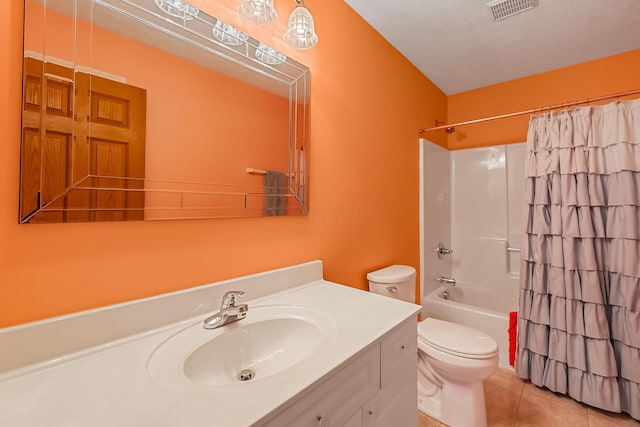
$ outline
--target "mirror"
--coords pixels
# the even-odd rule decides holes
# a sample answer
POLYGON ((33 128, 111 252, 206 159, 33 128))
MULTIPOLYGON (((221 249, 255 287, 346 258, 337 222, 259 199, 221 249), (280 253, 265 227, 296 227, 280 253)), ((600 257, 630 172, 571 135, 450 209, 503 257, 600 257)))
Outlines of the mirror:
POLYGON ((25 0, 23 107, 19 223, 35 223, 306 215, 308 211, 308 134, 309 69, 217 19, 180 0, 25 0))

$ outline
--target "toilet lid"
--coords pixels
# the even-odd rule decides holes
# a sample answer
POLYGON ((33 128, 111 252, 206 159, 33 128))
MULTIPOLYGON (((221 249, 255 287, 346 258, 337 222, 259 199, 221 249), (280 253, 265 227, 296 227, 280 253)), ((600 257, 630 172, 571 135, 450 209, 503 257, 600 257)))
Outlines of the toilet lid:
POLYGON ((378 283, 389 284, 403 282, 415 276, 416 272, 415 268, 405 265, 393 265, 388 267, 368 273, 367 276, 367 280, 378 283))
POLYGON ((427 318, 418 324, 418 336, 420 340, 438 349, 447 353, 463 357, 474 358, 485 358, 494 355, 498 350, 498 346, 494 339, 480 331, 461 325, 432 318, 427 318))

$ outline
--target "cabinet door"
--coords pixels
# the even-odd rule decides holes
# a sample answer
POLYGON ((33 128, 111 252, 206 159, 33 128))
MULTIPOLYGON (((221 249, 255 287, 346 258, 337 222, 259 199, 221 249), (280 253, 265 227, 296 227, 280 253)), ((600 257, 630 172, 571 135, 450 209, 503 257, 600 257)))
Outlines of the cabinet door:
POLYGON ((381 343, 381 387, 384 389, 388 384, 396 379, 399 371, 409 364, 415 364, 417 352, 417 325, 414 318, 411 318, 395 328, 382 338, 381 343))
POLYGON ((417 372, 416 368, 417 356, 414 356, 413 360, 409 361, 406 366, 397 371, 397 377, 386 386, 372 399, 363 407, 362 418, 362 427, 418 426, 417 393, 417 372))
POLYGON ((317 386, 306 393, 278 414, 264 422, 256 425, 268 427, 342 427, 348 422, 352 422, 353 414, 379 390, 380 378, 380 348, 378 342, 375 345, 353 360, 346 363, 344 367, 317 386))

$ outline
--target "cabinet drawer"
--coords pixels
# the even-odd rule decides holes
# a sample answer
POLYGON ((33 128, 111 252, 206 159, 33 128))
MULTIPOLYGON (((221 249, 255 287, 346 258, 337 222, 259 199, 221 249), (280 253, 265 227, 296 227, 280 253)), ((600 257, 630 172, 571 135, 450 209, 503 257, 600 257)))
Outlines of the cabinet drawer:
POLYGON ((415 361, 417 353, 417 324, 415 318, 411 317, 383 337, 381 341, 381 386, 384 387, 394 378, 402 367, 408 363, 413 364, 414 368, 418 369, 415 361))
POLYGON ((341 426, 350 421, 356 411, 379 390, 380 380, 380 346, 376 344, 328 378, 306 392, 291 405, 285 408, 279 413, 262 425, 270 427, 328 427, 341 426))

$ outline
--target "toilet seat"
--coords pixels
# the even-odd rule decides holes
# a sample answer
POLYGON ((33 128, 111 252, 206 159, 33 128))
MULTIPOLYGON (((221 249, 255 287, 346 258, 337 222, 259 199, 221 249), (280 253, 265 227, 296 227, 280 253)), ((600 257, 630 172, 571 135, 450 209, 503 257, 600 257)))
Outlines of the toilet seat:
POLYGON ((470 359, 489 359, 495 357, 498 351, 497 343, 489 336, 481 332, 465 326, 432 318, 427 318, 418 324, 418 344, 429 346, 447 354, 470 359))

